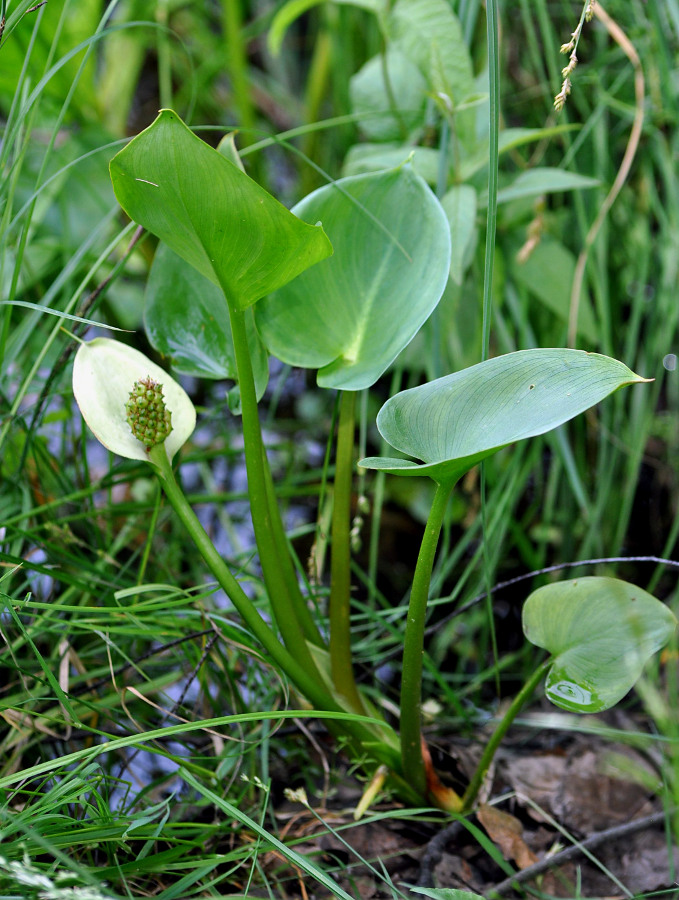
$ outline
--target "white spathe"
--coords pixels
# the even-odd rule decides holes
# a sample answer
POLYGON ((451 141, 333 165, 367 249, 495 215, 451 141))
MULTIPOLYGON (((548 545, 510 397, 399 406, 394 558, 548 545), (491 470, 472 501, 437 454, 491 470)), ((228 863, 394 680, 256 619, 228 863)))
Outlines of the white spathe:
POLYGON ((172 415, 172 430, 164 443, 169 462, 195 429, 196 415, 192 401, 182 387, 166 372, 140 352, 122 343, 107 338, 97 338, 80 346, 76 354, 73 372, 73 388, 76 401, 87 424, 99 441, 108 449, 124 458, 150 461, 144 445, 132 435, 126 416, 125 404, 136 381, 149 376, 162 386, 165 402, 172 415))

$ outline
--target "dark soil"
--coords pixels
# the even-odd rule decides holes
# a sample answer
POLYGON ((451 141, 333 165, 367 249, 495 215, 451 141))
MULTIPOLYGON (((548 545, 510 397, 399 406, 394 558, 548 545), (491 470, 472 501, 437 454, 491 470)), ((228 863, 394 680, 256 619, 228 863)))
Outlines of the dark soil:
MULTIPOLYGON (((665 816, 660 798, 663 788, 661 745, 650 739, 636 742, 642 749, 597 736, 554 728, 577 728, 583 726, 583 718, 552 711, 528 713, 512 732, 498 755, 484 801, 465 821, 429 812, 413 816, 393 802, 379 803, 357 824, 352 813, 361 796, 362 785, 347 773, 331 791, 321 788, 317 796, 308 795, 309 808, 289 798, 277 804, 277 820, 286 840, 303 840, 295 849, 319 859, 351 897, 370 900, 400 896, 422 896, 409 890, 415 887, 472 891, 487 897, 514 897, 536 892, 555 897, 624 897, 669 890, 668 896, 679 897, 676 879, 679 851, 672 836, 673 821, 665 816)), ((291 896, 324 897, 296 871, 285 875, 279 858, 270 862, 291 896)), ((455 766, 471 772, 484 736, 475 744, 452 740, 446 750, 455 766)), ((645 732, 645 723, 632 721, 626 713, 618 709, 596 719, 599 726, 639 736, 645 732)), ((281 775, 284 784, 292 784, 288 768, 281 775)), ((441 737, 429 735, 429 739, 441 747, 441 737)), ((590 716, 584 722, 585 727, 595 724, 590 716)))

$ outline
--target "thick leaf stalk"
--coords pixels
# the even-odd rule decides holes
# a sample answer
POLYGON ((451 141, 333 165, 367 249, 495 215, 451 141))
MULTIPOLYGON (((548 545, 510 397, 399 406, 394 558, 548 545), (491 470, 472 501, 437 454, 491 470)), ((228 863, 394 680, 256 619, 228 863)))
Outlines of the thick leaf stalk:
POLYGON ((275 662, 292 680, 297 688, 318 708, 339 712, 339 707, 322 687, 318 680, 310 676, 298 660, 283 646, 264 620, 250 599, 245 593, 215 548, 176 481, 171 466, 161 444, 149 451, 149 459, 157 468, 163 489, 174 510, 212 573, 231 601, 253 636, 259 641, 275 662))
POLYGON ((331 574, 330 599, 329 603, 330 635, 329 644, 332 678, 335 688, 349 703, 351 708, 359 712, 365 712, 363 703, 355 682, 352 663, 350 617, 351 561, 350 524, 355 420, 355 391, 342 391, 340 398, 340 405, 333 500, 331 574))
POLYGON ((261 432, 253 373, 249 351, 243 311, 230 307, 230 316, 241 398, 245 458, 252 519, 264 579, 273 613, 287 649, 293 653, 307 672, 319 681, 321 677, 314 662, 305 638, 305 629, 301 623, 310 617, 297 583, 293 584, 290 575, 292 565, 287 548, 282 547, 282 525, 279 520, 279 511, 268 487, 271 478, 261 432))
POLYGON ((437 485, 437 487, 419 552, 410 596, 404 641, 401 693, 401 742, 402 768, 414 790, 423 797, 427 795, 427 779, 422 750, 421 712, 422 666, 426 613, 434 559, 446 508, 453 486, 450 482, 437 485))

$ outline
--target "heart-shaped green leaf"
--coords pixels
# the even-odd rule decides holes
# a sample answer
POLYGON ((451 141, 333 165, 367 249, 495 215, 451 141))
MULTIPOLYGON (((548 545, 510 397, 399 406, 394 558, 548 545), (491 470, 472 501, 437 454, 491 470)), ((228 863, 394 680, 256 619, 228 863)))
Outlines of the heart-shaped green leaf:
MULTIPOLYGON (((165 357, 171 358, 174 369, 180 372, 203 378, 238 380, 229 318, 222 291, 163 243, 159 243, 146 287, 144 316, 146 332, 153 347, 165 357)), ((258 399, 262 397, 268 381, 268 364, 267 355, 255 329, 251 309, 245 315, 258 399)))
POLYGON ((268 293, 282 286, 310 266, 331 254, 332 248, 321 227, 302 222, 221 154, 196 137, 172 110, 163 110, 153 124, 130 142, 111 162, 111 176, 116 197, 129 216, 162 239, 180 256, 222 289, 229 303, 240 309, 246 308, 268 293))
POLYGON ((399 451, 422 460, 423 465, 404 459, 370 457, 361 461, 361 466, 403 475, 428 475, 438 482, 455 482, 475 464, 508 444, 549 431, 587 409, 623 385, 646 381, 620 362, 602 355, 567 349, 531 349, 497 357, 421 386, 399 393, 386 402, 377 416, 378 429, 387 442, 399 451))
POLYGON ((556 706, 575 712, 597 712, 614 706, 633 686, 650 656, 666 644, 678 623, 672 612, 653 596, 634 585, 609 577, 584 577, 541 587, 530 595, 523 607, 523 631, 529 641, 548 650, 554 657, 546 682, 546 694, 556 706))
POLYGON ((346 178, 315 191, 294 208, 294 213, 307 222, 322 220, 336 253, 257 305, 256 319, 265 343, 272 353, 291 365, 320 369, 317 382, 324 387, 358 390, 371 386, 410 341, 438 303, 448 278, 450 254, 450 228, 440 205, 423 180, 407 166, 384 172, 346 178))

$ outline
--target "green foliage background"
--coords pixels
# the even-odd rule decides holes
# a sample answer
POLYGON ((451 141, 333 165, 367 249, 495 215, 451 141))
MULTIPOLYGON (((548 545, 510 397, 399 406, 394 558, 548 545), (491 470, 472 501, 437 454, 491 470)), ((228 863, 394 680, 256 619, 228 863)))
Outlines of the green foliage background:
MULTIPOLYGON (((0 887, 5 895, 39 896, 40 878, 89 888, 92 897, 211 897, 264 885, 275 893, 291 880, 297 852, 277 846, 276 792, 303 784, 316 796, 323 777, 308 761, 318 743, 292 729, 285 708, 297 709, 276 672, 262 668, 258 649, 223 606, 143 467, 99 454, 73 407, 70 380, 73 340, 62 327, 84 334, 82 318, 129 331, 119 337, 146 351, 143 296, 156 245, 136 234, 113 197, 107 164, 126 141, 171 106, 212 145, 233 129, 247 173, 289 206, 332 179, 411 158, 413 166, 439 195, 454 235, 451 275, 442 303, 398 362, 362 400, 364 451, 383 452, 373 421, 385 395, 480 361, 487 175, 487 57, 484 9, 481 1, 317 4, 286 20, 279 4, 65 0, 40 7, 23 0, 0 5, 5 21, 0 48, 0 499, 0 887), (442 53, 431 37, 465 46, 465 53, 442 53), (383 66, 381 25, 391 43, 383 66), (441 94, 462 104, 452 114, 441 94)), ((679 390, 678 369, 679 153, 679 4, 612 0, 606 8, 639 54, 645 80, 643 129, 632 167, 588 254, 576 345, 612 356, 655 383, 620 392, 591 414, 487 463, 484 552, 478 481, 472 473, 448 516, 437 568, 432 616, 440 618, 478 597, 486 585, 539 568, 594 557, 625 555, 673 557, 678 536, 679 390)), ((492 354, 567 344, 571 288, 578 255, 622 164, 636 109, 633 66, 620 43, 595 21, 584 26, 570 98, 558 116, 552 107, 567 57, 558 55, 582 12, 573 1, 509 0, 501 8, 501 123, 498 212, 491 336, 492 354)), ((437 730, 474 734, 474 708, 492 708, 497 691, 510 696, 533 661, 519 642, 518 610, 530 587, 497 597, 500 655, 493 655, 488 607, 479 603, 437 625, 426 656, 426 691, 444 707, 437 730)), ((356 562, 355 651, 374 671, 398 652, 410 558, 430 496, 423 478, 357 482, 374 509, 385 508, 393 555, 366 521, 356 562)), ((265 398, 279 492, 296 515, 291 529, 302 571, 318 572, 326 549, 314 523, 327 515, 328 460, 299 451, 305 441, 324 443, 333 419, 333 398, 285 368, 265 398)), ((202 428, 182 459, 186 488, 256 599, 263 594, 243 518, 241 465, 238 419, 229 413, 224 383, 194 385, 202 428)), ((635 722, 661 735, 668 808, 679 800, 676 690, 651 669, 635 722)), ((675 578, 666 566, 589 566, 586 572, 626 576, 676 606, 675 578)), ((328 889, 322 861, 310 861, 308 876, 328 889)), ((371 685, 374 698, 389 697, 389 683, 371 685)))

